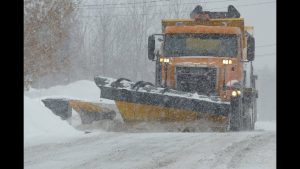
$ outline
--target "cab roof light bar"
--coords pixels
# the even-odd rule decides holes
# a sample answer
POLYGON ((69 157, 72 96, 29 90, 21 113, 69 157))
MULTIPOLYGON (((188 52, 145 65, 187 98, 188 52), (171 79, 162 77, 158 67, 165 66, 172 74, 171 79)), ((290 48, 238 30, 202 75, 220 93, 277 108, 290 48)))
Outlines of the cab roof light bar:
POLYGON ((229 5, 228 8, 228 12, 217 12, 203 11, 202 7, 201 5, 197 5, 194 10, 190 13, 190 18, 193 19, 197 18, 200 15, 208 15, 210 19, 214 19, 229 18, 240 18, 240 14, 236 8, 232 5, 229 5))

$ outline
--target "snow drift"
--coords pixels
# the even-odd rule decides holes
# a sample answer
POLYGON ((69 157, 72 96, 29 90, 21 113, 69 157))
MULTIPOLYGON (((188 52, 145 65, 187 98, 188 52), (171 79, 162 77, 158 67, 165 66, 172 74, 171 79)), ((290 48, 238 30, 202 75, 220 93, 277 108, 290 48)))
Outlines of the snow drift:
POLYGON ((61 120, 58 116, 54 115, 49 109, 47 109, 39 99, 32 99, 26 96, 24 98, 24 140, 25 144, 34 144, 42 142, 49 141, 59 140, 63 138, 67 138, 75 136, 78 136, 82 134, 82 132, 78 131, 71 126, 65 121, 61 120))
POLYGON ((48 142, 55 142, 66 139, 83 135, 83 132, 77 130, 73 127, 66 121, 62 120, 59 116, 54 115, 41 101, 44 98, 66 98, 82 100, 90 101, 103 102, 107 104, 114 104, 114 101, 103 99, 99 100, 100 91, 93 81, 82 80, 63 86, 56 86, 46 89, 31 89, 25 92, 24 101, 24 141, 25 145, 38 144, 48 142))
MULTIPOLYGON (((32 89, 32 87, 29 91, 25 92, 25 95, 31 98, 38 98, 40 99, 52 97, 62 98, 66 98, 82 100, 90 101, 95 102, 99 102, 100 95, 100 91, 98 87, 96 85, 94 81, 84 80, 80 80, 82 81, 77 81, 73 83, 66 85, 60 85, 51 87, 47 89, 32 89)), ((109 104, 114 104, 114 101, 101 98, 100 102, 111 103, 109 104)))

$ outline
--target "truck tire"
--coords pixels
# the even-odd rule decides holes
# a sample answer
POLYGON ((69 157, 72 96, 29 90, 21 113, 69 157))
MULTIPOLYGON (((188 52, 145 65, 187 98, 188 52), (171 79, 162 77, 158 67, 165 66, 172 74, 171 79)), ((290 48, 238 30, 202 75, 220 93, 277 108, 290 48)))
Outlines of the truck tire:
POLYGON ((242 104, 241 99, 238 95, 238 97, 233 97, 230 102, 231 106, 231 110, 229 114, 229 130, 232 131, 239 131, 241 130, 243 126, 242 125, 242 119, 241 115, 242 111, 241 112, 242 104))
POLYGON ((249 130, 247 131, 254 130, 255 126, 256 118, 256 98, 252 97, 251 99, 244 99, 243 116, 243 130, 249 130))

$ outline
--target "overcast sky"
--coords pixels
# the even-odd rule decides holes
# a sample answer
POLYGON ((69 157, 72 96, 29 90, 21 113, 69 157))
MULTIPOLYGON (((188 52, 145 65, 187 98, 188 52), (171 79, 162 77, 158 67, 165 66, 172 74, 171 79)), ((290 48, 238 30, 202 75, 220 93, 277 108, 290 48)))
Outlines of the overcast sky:
MULTIPOLYGON (((275 71, 276 65, 276 0, 234 0, 232 1, 223 2, 217 3, 207 3, 203 6, 206 8, 216 8, 228 6, 229 3, 235 6, 241 14, 241 17, 245 18, 246 25, 254 26, 254 35, 256 39, 256 59, 254 63, 257 69, 260 69, 266 66, 275 71), (262 46, 264 45, 273 45, 271 46, 262 46), (263 54, 271 54, 269 55, 261 55, 263 54)), ((218 0, 207 0, 203 2, 220 1, 218 0)), ((221 8, 217 10, 222 10, 221 8)), ((223 9, 226 10, 226 8, 223 9)))

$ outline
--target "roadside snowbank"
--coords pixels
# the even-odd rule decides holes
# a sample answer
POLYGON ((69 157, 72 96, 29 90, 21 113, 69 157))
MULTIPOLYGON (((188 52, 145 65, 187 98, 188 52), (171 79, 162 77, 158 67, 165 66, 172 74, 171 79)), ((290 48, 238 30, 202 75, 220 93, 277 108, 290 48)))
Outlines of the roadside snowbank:
MULTIPOLYGON (((24 92, 24 142, 25 146, 51 142, 59 142, 71 138, 84 135, 82 132, 77 130, 70 125, 69 125, 67 121, 61 120, 59 116, 54 115, 49 109, 45 107, 41 100, 45 98, 62 98, 77 99, 82 100, 99 102, 100 90, 93 81, 82 80, 63 86, 56 86, 46 89, 32 89, 24 92)), ((100 102, 108 104, 114 104, 114 101, 105 99, 101 99, 100 102)))
MULTIPOLYGON (((78 99, 88 101, 99 102, 100 96, 100 90, 93 81, 85 80, 80 80, 82 81, 77 81, 73 83, 66 85, 64 85, 54 86, 47 89, 39 89, 39 90, 30 88, 30 91, 25 91, 25 96, 27 96, 31 98, 38 98, 40 99, 52 97, 50 98, 63 98, 78 99)), ((104 102, 107 104, 114 104, 114 101, 106 99, 101 98, 100 102, 104 102)))
POLYGON ((65 138, 69 138, 71 137, 83 135, 83 134, 75 129, 71 126, 65 121, 61 120, 58 116, 54 115, 49 109, 47 109, 39 99, 32 99, 25 96, 24 99, 24 141, 25 145, 37 144, 47 142, 54 142, 59 141, 65 138))

